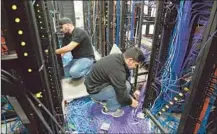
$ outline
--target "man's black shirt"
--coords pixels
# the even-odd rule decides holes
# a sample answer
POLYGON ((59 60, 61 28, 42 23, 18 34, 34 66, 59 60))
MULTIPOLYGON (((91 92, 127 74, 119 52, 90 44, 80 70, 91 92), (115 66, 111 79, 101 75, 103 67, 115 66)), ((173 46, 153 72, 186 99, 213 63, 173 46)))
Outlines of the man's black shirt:
POLYGON ((63 44, 64 46, 69 44, 72 41, 79 43, 79 45, 71 51, 72 54, 75 59, 86 57, 94 58, 94 52, 92 47, 91 40, 87 32, 84 30, 80 28, 74 28, 73 32, 71 33, 73 34, 65 34, 63 41, 63 44))
POLYGON ((111 85, 113 86, 116 93, 116 96, 118 101, 122 106, 127 105, 131 105, 132 101, 127 91, 126 82, 126 81, 130 74, 128 69, 125 63, 124 58, 122 54, 112 54, 102 58, 102 59, 96 62, 92 68, 92 70, 88 75, 85 80, 85 85, 89 94, 94 94, 98 93, 101 89, 109 85, 111 85))

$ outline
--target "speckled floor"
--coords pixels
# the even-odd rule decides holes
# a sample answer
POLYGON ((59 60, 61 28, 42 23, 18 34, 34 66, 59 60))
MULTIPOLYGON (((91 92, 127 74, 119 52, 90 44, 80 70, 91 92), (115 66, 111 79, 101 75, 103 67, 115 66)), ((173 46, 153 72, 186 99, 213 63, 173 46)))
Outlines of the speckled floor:
POLYGON ((84 98, 77 99, 69 103, 66 108, 66 119, 68 123, 68 127, 71 131, 75 130, 79 133, 102 133, 100 132, 109 133, 125 133, 133 134, 135 133, 139 134, 146 133, 150 133, 151 127, 151 123, 150 119, 146 118, 142 119, 135 116, 134 109, 128 106, 124 107, 125 114, 121 117, 117 118, 115 118, 110 115, 108 115, 102 114, 101 109, 102 109, 102 105, 96 103, 91 100, 90 97, 82 97, 84 98))

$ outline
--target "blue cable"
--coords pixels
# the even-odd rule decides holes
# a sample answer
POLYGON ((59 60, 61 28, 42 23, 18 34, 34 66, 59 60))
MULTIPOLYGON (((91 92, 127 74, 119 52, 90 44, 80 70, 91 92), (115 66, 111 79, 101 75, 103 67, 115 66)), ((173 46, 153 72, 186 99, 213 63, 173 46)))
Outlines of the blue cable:
POLYGON ((4 119, 4 123, 6 126, 6 134, 8 130, 7 129, 7 125, 6 118, 4 114, 4 112, 2 112, 3 117, 4 119))
MULTIPOLYGON (((6 98, 7 97, 2 96, 1 99, 2 101, 3 99, 3 103, 4 102, 9 105, 7 107, 6 106, 4 110, 8 111, 9 110, 13 110, 12 106, 10 104, 6 98)), ((10 127, 10 132, 14 132, 14 128, 15 128, 17 123, 20 122, 19 126, 16 127, 18 127, 22 126, 23 128, 23 125, 19 119, 18 117, 17 117, 13 125, 13 126, 10 127)), ((6 126, 6 132, 7 134, 8 130, 6 119, 4 112, 2 112, 3 118, 4 118, 4 122, 6 126)), ((28 131, 26 129, 23 130, 28 131)))
MULTIPOLYGON (((110 23, 108 19, 107 17, 107 19, 106 32, 106 36, 107 46, 107 48, 109 44, 109 49, 111 45, 109 39, 110 34, 109 36, 109 30, 108 23, 110 23)), ((109 16, 108 12, 107 15, 108 16, 109 16)), ((107 53, 109 53, 108 51, 107 53)), ((112 42, 112 44, 113 44, 113 43, 112 42)))
POLYGON ((12 127, 11 128, 11 132, 14 132, 15 125, 18 123, 18 118, 14 123, 12 127))
MULTIPOLYGON (((191 66, 193 62, 197 58, 194 58, 194 60, 189 61, 185 61, 183 60, 188 60, 184 57, 188 55, 186 53, 187 51, 187 45, 186 47, 184 46, 188 44, 191 45, 193 44, 189 44, 189 39, 192 28, 192 24, 193 24, 196 17, 201 14, 202 11, 197 13, 194 10, 194 13, 189 11, 188 9, 190 9, 192 4, 191 1, 180 1, 180 4, 177 17, 177 22, 173 30, 172 35, 169 42, 169 49, 167 57, 167 59, 160 71, 156 73, 156 83, 160 84, 161 85, 160 92, 155 100, 153 105, 152 106, 151 111, 154 115, 155 114, 161 110, 163 106, 169 102, 178 93, 180 89, 180 87, 188 87, 188 86, 190 82, 189 82, 182 84, 179 82, 184 74, 186 77, 186 73, 188 73, 189 66, 191 66), (184 62, 186 62, 187 67, 183 66, 184 62)), ((162 125, 167 127, 170 131, 170 133, 172 133, 176 131, 178 124, 178 120, 172 117, 167 117, 165 121, 160 121, 162 125), (171 126, 168 126, 168 121, 175 123, 171 126)), ((181 101, 176 102, 171 108, 167 110, 167 112, 178 111, 180 112, 183 111, 183 104, 184 100, 179 100, 181 101)), ((200 129, 199 132, 204 133, 206 128, 204 127, 207 123, 207 122, 210 112, 212 106, 209 106, 209 107, 206 112, 206 115, 203 121, 200 129)), ((193 57, 197 57, 197 52, 193 57)), ((212 102, 214 101, 212 97, 212 102)), ((197 39, 192 39, 195 40, 199 40, 197 39)), ((205 19, 207 18, 202 18, 205 19)))
MULTIPOLYGON (((110 46, 111 45, 109 39, 109 28, 107 24, 106 33, 107 47, 109 45, 110 46)), ((108 51, 107 53, 109 53, 108 51)), ((109 22, 108 21, 108 23, 109 23, 109 22)))
POLYGON ((186 45, 188 44, 189 38, 191 36, 188 36, 190 32, 189 29, 189 27, 191 15, 189 8, 190 9, 192 3, 193 2, 189 1, 182 2, 182 0, 180 4, 183 5, 184 3, 183 10, 182 18, 180 22, 181 23, 178 23, 180 31, 178 38, 177 46, 176 53, 177 51, 176 58, 173 59, 173 65, 172 67, 175 72, 174 74, 178 76, 179 76, 180 72, 181 66, 183 62, 187 49, 186 45))
POLYGON ((91 34, 90 25, 90 18, 91 20, 90 13, 90 2, 89 4, 90 1, 89 0, 87 1, 88 3, 88 18, 87 16, 88 20, 87 18, 88 26, 88 30, 89 34, 91 34))
MULTIPOLYGON (((184 3, 184 1, 181 1, 180 3, 180 7, 178 11, 177 19, 177 23, 175 26, 169 43, 170 43, 169 47, 168 56, 167 55, 168 60, 165 63, 164 69, 160 70, 163 72, 157 72, 161 74, 161 80, 160 78, 161 84, 161 90, 153 105, 152 106, 151 111, 154 115, 155 114, 165 106, 166 103, 167 105, 169 100, 170 100, 178 93, 179 89, 177 85, 179 81, 179 72, 178 68, 179 66, 174 62, 182 56, 184 57, 180 50, 181 44, 181 37, 184 36, 182 30, 184 30, 188 31, 187 28, 188 28, 188 24, 184 24, 185 28, 183 29, 183 25, 184 21, 182 21, 184 16, 186 19, 185 18, 185 23, 189 23, 190 21, 190 17, 188 18, 185 17, 188 15, 183 16, 185 15, 183 14, 189 14, 187 13, 189 12, 185 13, 184 7, 189 6, 188 3, 184 3)), ((171 132, 175 132, 177 128, 177 120, 175 120, 171 117, 166 119, 169 120, 172 122, 176 122, 175 124, 170 127, 170 126, 165 123, 167 122, 166 120, 160 123, 164 123, 162 125, 167 127, 170 131, 171 132)), ((174 104, 173 108, 177 107, 179 106, 174 104)), ((184 86, 185 84, 183 85, 178 85, 180 86, 184 86)), ((169 110, 166 112, 170 112, 169 110)))
POLYGON ((134 0, 132 0, 132 5, 131 18, 131 26, 130 30, 131 28, 130 33, 130 41, 133 41, 134 33, 134 12, 135 4, 134 0))
POLYGON ((120 0, 117 0, 117 4, 116 9, 117 13, 116 17, 117 15, 116 20, 116 27, 117 25, 116 30, 116 45, 119 46, 119 41, 120 27, 120 0))

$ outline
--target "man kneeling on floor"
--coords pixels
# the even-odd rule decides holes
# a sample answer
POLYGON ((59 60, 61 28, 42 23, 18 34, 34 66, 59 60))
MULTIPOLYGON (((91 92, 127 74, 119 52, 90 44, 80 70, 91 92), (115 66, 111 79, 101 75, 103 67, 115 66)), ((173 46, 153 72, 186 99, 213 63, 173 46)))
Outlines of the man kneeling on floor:
POLYGON ((124 106, 129 105, 135 108, 138 106, 138 101, 131 96, 130 95, 131 86, 129 82, 128 83, 128 79, 130 75, 129 69, 134 69, 139 63, 144 61, 144 56, 142 52, 139 48, 133 47, 134 48, 129 48, 127 51, 122 54, 111 54, 103 58, 96 62, 91 71, 86 78, 84 82, 88 93, 89 93, 91 98, 96 101, 102 103, 100 104, 104 104, 104 108, 102 109, 102 113, 111 115, 114 117, 119 117, 123 115, 125 110, 119 109, 124 106), (104 103, 101 102, 106 102, 104 103))
POLYGON ((90 37, 86 31, 80 28, 75 27, 72 23, 71 19, 70 19, 66 17, 62 17, 64 18, 60 18, 59 23, 60 30, 64 33, 63 43, 63 47, 56 50, 56 54, 64 54, 71 51, 73 58, 64 68, 64 72, 66 77, 72 76, 71 77, 72 79, 77 80, 83 77, 88 74, 92 66, 95 59, 94 52, 92 46, 90 37))

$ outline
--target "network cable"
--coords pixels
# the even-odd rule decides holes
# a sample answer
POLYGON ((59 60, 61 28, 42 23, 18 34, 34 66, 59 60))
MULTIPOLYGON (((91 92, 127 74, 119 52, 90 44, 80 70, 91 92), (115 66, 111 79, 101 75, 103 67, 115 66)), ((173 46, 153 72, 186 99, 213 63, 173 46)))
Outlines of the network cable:
MULTIPOLYGON (((5 81, 6 79, 9 83, 10 84, 14 85, 16 87, 23 87, 20 85, 22 85, 21 81, 6 71, 2 69, 1 71, 2 73, 2 78, 6 77, 5 81), (15 83, 10 82, 12 81, 15 83)), ((38 106, 40 106, 44 109, 54 122, 60 129, 62 132, 66 132, 64 130, 59 124, 53 116, 43 104, 30 92, 30 94, 35 100, 36 101, 41 105, 38 106)), ((43 124, 44 124, 48 131, 52 133, 51 129, 50 128, 47 124, 43 117, 38 113, 38 109, 35 106, 31 100, 28 96, 29 95, 25 95, 25 96, 34 110, 35 110, 35 112, 41 120, 43 124)), ((27 89, 26 89, 27 91, 29 90, 27 89)))

